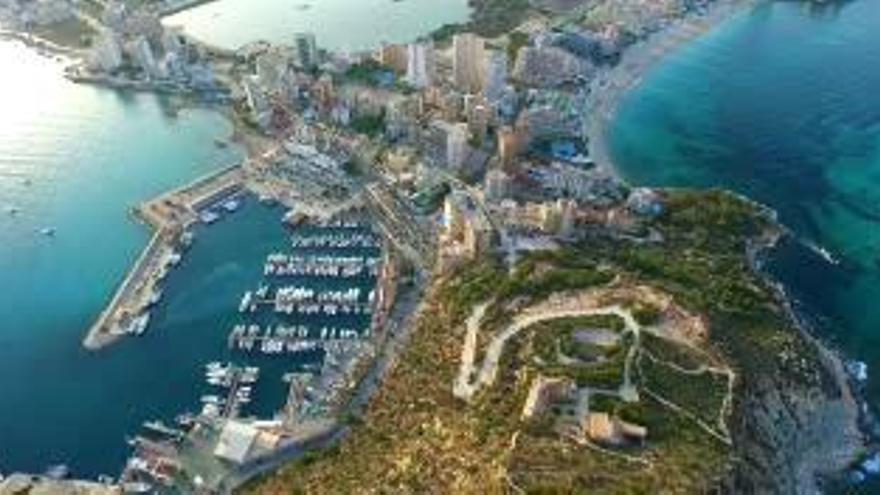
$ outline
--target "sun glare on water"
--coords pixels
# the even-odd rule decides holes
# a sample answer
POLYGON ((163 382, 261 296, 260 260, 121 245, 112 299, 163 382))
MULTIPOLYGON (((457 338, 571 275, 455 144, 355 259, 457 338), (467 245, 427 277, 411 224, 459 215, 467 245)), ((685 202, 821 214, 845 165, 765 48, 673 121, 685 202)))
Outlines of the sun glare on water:
POLYGON ((65 84, 59 84, 58 78, 62 77, 63 65, 57 62, 38 55, 17 43, 0 42, 0 85, 0 134, 7 137, 27 131, 27 124, 42 114, 53 111, 63 101, 65 84))

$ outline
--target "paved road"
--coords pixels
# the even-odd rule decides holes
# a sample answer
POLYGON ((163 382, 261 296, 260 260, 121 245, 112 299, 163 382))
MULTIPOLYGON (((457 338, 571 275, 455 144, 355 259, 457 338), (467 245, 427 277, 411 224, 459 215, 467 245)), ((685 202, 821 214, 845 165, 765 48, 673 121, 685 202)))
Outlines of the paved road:
MULTIPOLYGON (((628 396, 633 393, 634 389, 631 384, 631 363, 638 351, 638 338, 641 327, 635 320, 630 311, 618 305, 596 308, 587 308, 579 307, 579 300, 573 300, 559 304, 543 303, 528 309, 509 326, 493 339, 488 346, 476 379, 471 381, 475 352, 463 352, 463 361, 456 384, 456 395, 469 400, 482 386, 491 386, 497 377, 498 365, 506 343, 524 329, 543 321, 562 318, 601 315, 616 315, 625 321, 625 332, 632 332, 636 337, 636 342, 630 349, 625 363, 624 380, 620 390, 624 394, 628 396)), ((472 332, 474 332, 473 339, 477 339, 474 328, 481 318, 485 308, 477 307, 468 322, 476 322, 473 326, 469 326, 465 344, 466 349, 472 332)))

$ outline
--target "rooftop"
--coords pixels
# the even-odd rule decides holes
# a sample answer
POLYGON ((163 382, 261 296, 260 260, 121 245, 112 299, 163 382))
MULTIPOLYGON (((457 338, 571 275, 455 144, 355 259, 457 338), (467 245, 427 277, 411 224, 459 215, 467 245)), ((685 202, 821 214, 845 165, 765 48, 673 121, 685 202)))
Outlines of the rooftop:
POLYGON ((259 430, 251 424, 230 420, 225 424, 214 452, 216 457, 239 464, 243 463, 251 449, 259 434, 259 430))

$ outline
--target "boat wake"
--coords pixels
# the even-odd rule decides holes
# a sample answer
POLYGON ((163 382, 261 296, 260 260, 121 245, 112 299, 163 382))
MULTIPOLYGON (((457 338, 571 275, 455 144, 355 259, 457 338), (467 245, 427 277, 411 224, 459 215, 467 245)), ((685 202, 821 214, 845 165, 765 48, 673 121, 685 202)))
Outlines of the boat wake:
POLYGON ((832 253, 827 249, 819 245, 812 241, 808 240, 801 240, 801 243, 816 254, 822 258, 830 264, 835 265, 835 266, 840 265, 841 261, 832 253))

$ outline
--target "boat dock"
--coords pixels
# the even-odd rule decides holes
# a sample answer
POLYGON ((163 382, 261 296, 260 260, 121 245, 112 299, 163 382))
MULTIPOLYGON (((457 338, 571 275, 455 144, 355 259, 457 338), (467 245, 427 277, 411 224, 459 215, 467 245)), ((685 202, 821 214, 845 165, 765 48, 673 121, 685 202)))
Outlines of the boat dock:
POLYGON ((161 296, 160 284, 170 269, 180 261, 182 249, 187 246, 189 235, 186 229, 199 220, 205 221, 205 213, 218 209, 229 212, 237 208, 236 196, 244 190, 244 175, 240 166, 236 165, 201 178, 183 187, 161 195, 142 204, 133 211, 134 215, 154 230, 152 238, 122 282, 108 304, 90 328, 83 342, 84 347, 91 350, 97 350, 116 341, 120 337, 128 334, 141 335, 149 324, 149 309, 161 296))
POLYGON ((227 337, 228 348, 251 352, 260 352, 266 354, 294 353, 318 350, 322 348, 321 344, 336 341, 355 340, 369 335, 369 328, 361 330, 353 328, 330 326, 324 326, 319 329, 312 329, 303 325, 289 327, 278 325, 274 329, 270 326, 263 330, 259 325, 253 324, 249 325, 237 324, 231 331, 227 337))
POLYGON ((245 191, 245 177, 240 165, 234 165, 198 179, 182 187, 163 194, 142 204, 136 211, 138 216, 155 229, 160 230, 164 228, 182 229, 199 220, 202 213, 213 210, 215 206, 227 199, 233 198, 245 191))
POLYGON ((203 407, 201 415, 207 417, 235 418, 240 413, 241 407, 251 402, 252 385, 258 381, 260 369, 255 367, 244 367, 236 366, 230 363, 225 365, 215 362, 206 365, 206 380, 209 385, 226 389, 225 398, 215 395, 207 395, 200 397, 203 407))
POLYGON ((367 275, 374 277, 378 275, 379 264, 381 259, 377 257, 343 256, 307 256, 287 255, 283 253, 274 253, 267 256, 264 266, 264 276, 301 276, 316 277, 349 278, 367 275))
POLYGON ((291 236, 291 244, 293 248, 300 249, 323 248, 343 249, 360 248, 375 248, 379 247, 379 241, 371 234, 364 233, 352 235, 344 233, 334 232, 335 233, 307 234, 295 235, 291 236))

